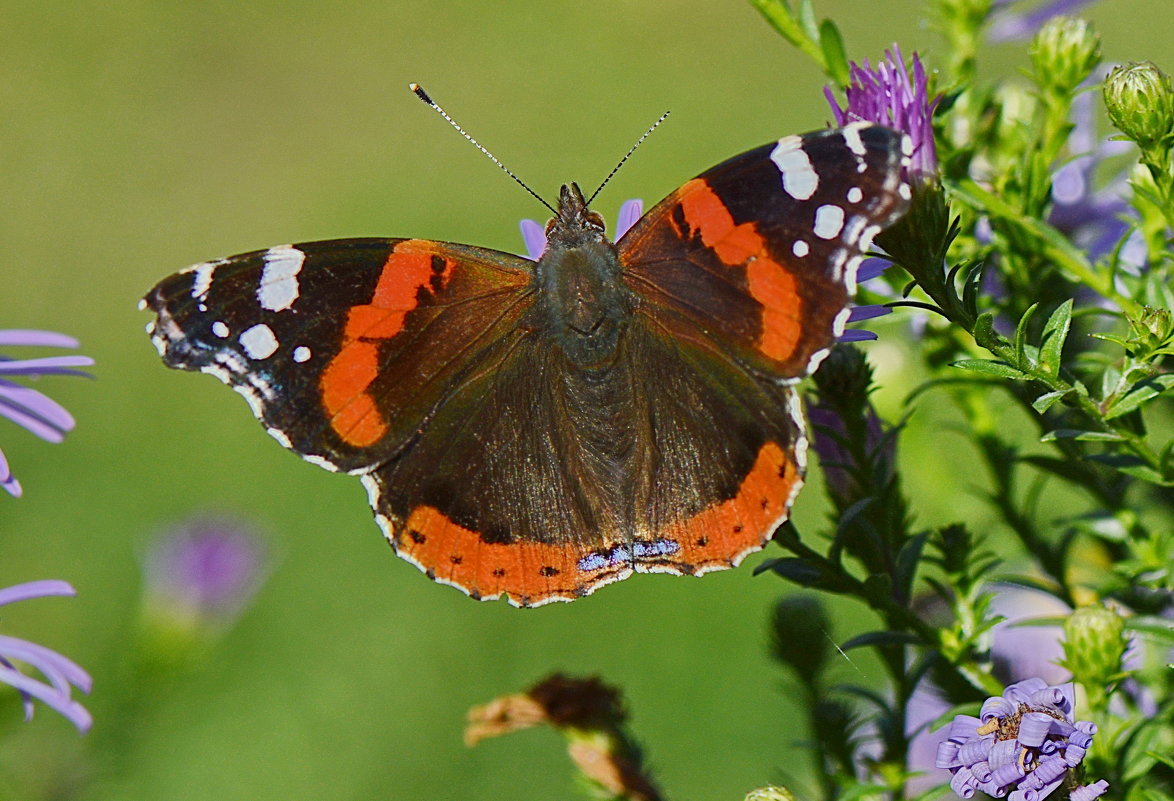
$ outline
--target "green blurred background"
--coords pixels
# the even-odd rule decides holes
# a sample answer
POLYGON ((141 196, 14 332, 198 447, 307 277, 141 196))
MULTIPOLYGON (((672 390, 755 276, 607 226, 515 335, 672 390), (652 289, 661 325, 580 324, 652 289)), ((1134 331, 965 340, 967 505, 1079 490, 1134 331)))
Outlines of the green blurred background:
MULTIPOLYGON (((75 413, 79 427, 58 447, 0 423, 0 443, 27 492, 19 501, 0 496, 0 585, 51 577, 72 581, 81 597, 33 602, 4 610, 2 630, 56 647, 92 670, 95 730, 84 739, 46 709, 24 725, 13 693, 0 693, 0 794, 30 799, 96 775, 92 799, 517 799, 565 797, 574 793, 561 742, 549 732, 527 732, 467 749, 460 738, 467 707, 527 686, 554 670, 599 675, 625 689, 634 725, 670 798, 733 798, 754 786, 805 774, 784 675, 768 659, 766 617, 785 585, 746 566, 700 580, 642 575, 576 603, 529 610, 472 601, 393 556, 373 522, 360 483, 304 464, 275 445, 236 396, 210 377, 166 371, 142 330, 147 318, 134 304, 159 278, 188 264, 279 243, 348 236, 418 236, 520 251, 517 219, 545 211, 407 92, 408 81, 419 81, 478 139, 547 198, 567 179, 592 187, 665 108, 674 113, 603 193, 596 207, 610 220, 626 197, 653 202, 687 178, 738 151, 827 122, 820 75, 742 2, 326 2, 0 1, 0 327, 44 327, 73 333, 97 361, 95 382, 49 378, 38 385, 75 413), (233 513, 260 524, 278 560, 256 602, 193 671, 170 683, 139 687, 124 680, 139 621, 141 556, 147 543, 170 524, 202 511, 233 513), (118 741, 117 758, 93 754, 118 741)), ((901 445, 919 521, 989 520, 974 500, 964 439, 941 448, 942 417, 922 408, 901 445)), ((939 41, 915 1, 823 0, 817 10, 841 24, 852 58, 877 58, 892 41, 933 58, 939 41)), ((1118 1, 1090 8, 1111 59, 1154 58, 1169 70, 1174 28, 1169 0, 1118 1)), ((880 403, 895 415, 904 389, 897 326, 874 349, 887 389, 880 403)), ((795 514, 802 530, 814 531, 827 514, 819 489, 802 494, 795 514)), ((1025 61, 1022 47, 1003 45, 988 52, 984 67, 1010 77, 1025 61)), ((876 673, 865 655, 842 667, 844 676, 868 683, 876 673)), ((857 607, 844 606, 841 633, 867 625, 857 607)))

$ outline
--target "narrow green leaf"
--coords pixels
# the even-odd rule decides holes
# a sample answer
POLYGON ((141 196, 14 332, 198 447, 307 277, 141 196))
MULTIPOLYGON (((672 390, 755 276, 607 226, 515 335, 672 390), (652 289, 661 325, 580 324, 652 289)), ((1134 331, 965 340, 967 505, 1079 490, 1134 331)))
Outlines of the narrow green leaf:
POLYGON ((1016 328, 1014 339, 1016 362, 1016 366, 1024 368, 1029 368, 1035 365, 1026 358, 1025 347, 1029 324, 1040 304, 1036 303, 1030 306, 1023 314, 1016 328))
POLYGON ((1039 441, 1048 442, 1065 439, 1080 441, 1117 442, 1122 441, 1122 436, 1114 432, 1091 431, 1071 429, 1058 429, 1047 432, 1039 441))
POLYGON ((842 36, 837 27, 830 19, 826 19, 820 24, 819 33, 819 41, 824 57, 826 71, 836 84, 840 86, 847 86, 850 82, 850 71, 844 44, 842 36))
POLYGON ((1145 379, 1137 383, 1127 392, 1112 403, 1106 413, 1106 419, 1113 419, 1132 412, 1150 400, 1174 387, 1174 375, 1166 374, 1145 379))
POLYGON ((1040 415, 1044 413, 1064 397, 1067 392, 1061 391, 1053 391, 1040 396, 1031 402, 1033 407, 1040 415))
POLYGON ((907 632, 885 631, 873 631, 854 636, 840 645, 840 649, 846 652, 854 648, 870 646, 905 645, 913 645, 924 644, 921 638, 907 632))
POLYGON ((976 319, 972 334, 979 345, 989 350, 993 350, 1007 343, 1004 337, 997 333, 994 327, 994 314, 990 312, 985 312, 976 319))
POLYGON ((977 359, 965 359, 951 363, 951 366, 991 376, 1016 380, 1026 380, 1031 379, 1029 375, 1001 361, 977 359))
POLYGON ((1040 365, 1051 377, 1058 377, 1061 363, 1062 349, 1070 329, 1073 306, 1073 302, 1070 298, 1058 307, 1049 318, 1043 330, 1040 348, 1040 365))
POLYGON ((811 0, 801 0, 799 7, 798 20, 807 38, 813 43, 819 41, 819 32, 811 0))

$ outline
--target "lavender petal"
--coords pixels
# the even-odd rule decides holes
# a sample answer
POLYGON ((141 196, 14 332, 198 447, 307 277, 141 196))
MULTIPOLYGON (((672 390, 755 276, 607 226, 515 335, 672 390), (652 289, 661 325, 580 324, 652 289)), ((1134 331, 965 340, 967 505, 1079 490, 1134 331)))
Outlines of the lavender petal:
POLYGON ((36 580, 0 589, 0 606, 31 599, 52 596, 76 596, 76 590, 67 582, 59 580, 36 580))
POLYGON ((29 677, 9 667, 0 665, 0 682, 6 683, 20 691, 41 701, 69 720, 82 732, 88 731, 92 724, 92 716, 81 704, 62 694, 49 685, 29 677))
POLYGON ((535 260, 539 259, 545 250, 546 244, 545 228, 536 221, 531 219, 522 219, 520 223, 520 229, 527 255, 530 259, 535 260))
POLYGON ((1093 801, 1105 793, 1109 786, 1108 782, 1104 780, 1100 780, 1095 783, 1078 787, 1071 792, 1070 797, 1070 801, 1093 801))
POLYGON ((21 639, 0 635, 0 653, 6 659, 24 662, 44 674, 53 686, 66 695, 70 693, 70 685, 75 686, 88 694, 92 687, 92 678, 86 671, 70 659, 44 646, 21 639))
POLYGON ((39 346, 69 348, 78 348, 80 343, 74 338, 67 335, 52 331, 31 329, 0 329, 0 346, 39 346))
POLYGON ((624 236, 631 227, 642 217, 643 203, 641 199, 631 199, 622 204, 618 214, 614 239, 617 241, 624 236))
MULTIPOLYGON (((60 368, 91 366, 94 362, 93 358, 82 356, 58 356, 33 359, 10 360, 6 361, 0 360, 0 375, 32 375, 58 373, 63 372, 60 368)), ((69 374, 76 374, 76 371, 69 370, 69 374)))

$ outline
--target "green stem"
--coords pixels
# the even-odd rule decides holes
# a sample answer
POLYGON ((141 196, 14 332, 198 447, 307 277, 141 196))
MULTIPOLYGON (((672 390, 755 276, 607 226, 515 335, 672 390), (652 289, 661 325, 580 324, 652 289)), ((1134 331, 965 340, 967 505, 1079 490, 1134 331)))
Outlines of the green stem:
POLYGON ((1027 217, 1002 199, 970 179, 948 183, 951 193, 979 213, 991 214, 1015 226, 1044 245, 1043 255, 1054 262, 1071 276, 1102 296, 1113 301, 1127 314, 1134 317, 1140 315, 1142 308, 1139 304, 1117 292, 1109 276, 1096 270, 1081 251, 1056 229, 1042 221, 1027 217))

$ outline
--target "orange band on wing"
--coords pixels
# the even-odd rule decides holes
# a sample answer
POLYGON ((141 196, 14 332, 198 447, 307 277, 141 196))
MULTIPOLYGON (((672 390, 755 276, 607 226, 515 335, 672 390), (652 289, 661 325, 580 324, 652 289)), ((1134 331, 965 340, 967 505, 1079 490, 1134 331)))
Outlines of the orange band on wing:
POLYGON ((773 529, 787 514, 789 504, 802 479, 792 454, 787 454, 776 442, 767 442, 760 448, 756 461, 734 497, 670 528, 664 535, 676 541, 681 549, 673 558, 696 568, 715 566, 728 566, 748 553, 761 547, 773 533, 773 529))
POLYGON ((412 250, 417 240, 405 240, 395 246, 383 265, 370 303, 353 307, 348 314, 341 349, 324 370, 319 385, 323 404, 331 419, 331 427, 343 441, 355 447, 365 447, 377 442, 387 431, 388 425, 381 415, 374 398, 367 390, 379 374, 378 341, 393 338, 402 331, 406 315, 419 305, 419 291, 426 286, 437 292, 447 284, 454 263, 425 250, 412 250))
POLYGON ((762 332, 758 347, 766 356, 782 362, 793 354, 800 337, 801 300, 794 275, 771 258, 764 240, 758 232, 754 223, 735 224, 727 207, 703 179, 694 179, 683 186, 678 193, 686 222, 692 231, 699 234, 703 243, 714 251, 723 264, 731 267, 744 266, 750 294, 762 305, 762 332))
POLYGON ((398 529, 393 543, 398 553, 428 571, 435 579, 455 585, 477 598, 496 597, 504 592, 521 605, 534 605, 553 598, 572 599, 610 579, 596 571, 587 576, 576 564, 585 555, 579 548, 536 542, 488 543, 480 535, 454 522, 433 506, 419 506, 412 511, 403 527, 398 529))

